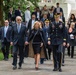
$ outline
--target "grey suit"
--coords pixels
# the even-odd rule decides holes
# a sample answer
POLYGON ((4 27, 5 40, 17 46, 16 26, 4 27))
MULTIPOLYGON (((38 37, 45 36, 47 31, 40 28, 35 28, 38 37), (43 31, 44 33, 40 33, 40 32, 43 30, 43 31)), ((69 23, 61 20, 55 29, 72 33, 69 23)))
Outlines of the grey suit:
POLYGON ((17 53, 19 49, 19 66, 21 66, 23 61, 24 53, 23 52, 24 46, 24 42, 27 41, 28 41, 27 38, 26 28, 25 25, 21 24, 21 28, 19 34, 17 28, 17 24, 13 25, 12 28, 11 39, 11 43, 12 41, 14 45, 13 46, 13 56, 14 54, 13 59, 13 65, 16 66, 17 64, 17 53))

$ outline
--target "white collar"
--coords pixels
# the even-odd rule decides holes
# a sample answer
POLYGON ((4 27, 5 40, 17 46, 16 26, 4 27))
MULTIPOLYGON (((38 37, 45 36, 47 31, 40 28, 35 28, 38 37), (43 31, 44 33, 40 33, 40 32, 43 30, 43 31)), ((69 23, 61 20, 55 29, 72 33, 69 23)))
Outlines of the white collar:
POLYGON ((16 24, 21 26, 21 22, 19 25, 18 23, 16 24))
POLYGON ((54 21, 57 23, 59 23, 59 21, 54 21))
POLYGON ((6 26, 3 27, 7 28, 10 27, 8 26, 10 25, 6 26))
POLYGON ((35 21, 35 19, 33 20, 32 18, 32 21, 35 21))

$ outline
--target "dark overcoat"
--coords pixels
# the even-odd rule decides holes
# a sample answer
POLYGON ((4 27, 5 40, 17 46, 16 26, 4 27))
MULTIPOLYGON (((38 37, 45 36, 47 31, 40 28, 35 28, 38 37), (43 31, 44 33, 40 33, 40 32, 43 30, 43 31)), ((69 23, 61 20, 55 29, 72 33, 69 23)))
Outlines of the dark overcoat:
MULTIPOLYGON (((40 55, 41 53, 41 58, 46 58, 47 60, 47 54, 46 49, 45 38, 44 33, 42 29, 37 30, 39 31, 43 44, 43 45, 40 55)), ((31 30, 31 31, 28 41, 29 39, 30 44, 29 42, 29 52, 28 56, 30 57, 34 57, 34 54, 32 45, 35 35, 36 37, 36 32, 35 34, 34 30, 35 29, 31 30)))

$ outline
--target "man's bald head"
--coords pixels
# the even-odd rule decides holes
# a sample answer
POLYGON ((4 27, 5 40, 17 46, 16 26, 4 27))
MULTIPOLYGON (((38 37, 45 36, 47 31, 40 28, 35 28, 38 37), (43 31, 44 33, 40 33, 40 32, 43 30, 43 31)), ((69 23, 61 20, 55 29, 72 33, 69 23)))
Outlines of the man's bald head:
POLYGON ((19 16, 16 17, 16 21, 19 25, 22 21, 22 18, 19 16))
POLYGON ((9 25, 9 21, 7 20, 4 21, 5 26, 8 26, 9 25))
POLYGON ((22 20, 21 16, 17 16, 16 18, 16 22, 18 19, 22 21, 22 20))

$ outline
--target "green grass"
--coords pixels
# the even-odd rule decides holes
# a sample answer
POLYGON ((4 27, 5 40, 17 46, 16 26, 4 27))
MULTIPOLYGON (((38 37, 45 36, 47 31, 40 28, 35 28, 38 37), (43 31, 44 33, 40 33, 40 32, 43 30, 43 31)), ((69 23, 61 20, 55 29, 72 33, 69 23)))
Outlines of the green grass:
MULTIPOLYGON (((1 50, 1 39, 0 41, 0 61, 3 60, 4 56, 3 58, 3 54, 1 50)), ((11 45, 9 49, 11 50, 13 47, 11 45)), ((11 54, 9 54, 9 58, 11 58, 11 54)))
MULTIPOLYGON (((2 58, 4 58, 2 53, 0 53, 0 61, 4 59, 2 58)), ((9 58, 11 58, 11 54, 9 54, 9 58)))
POLYGON ((3 60, 3 55, 4 54, 0 53, 0 60, 3 60))

